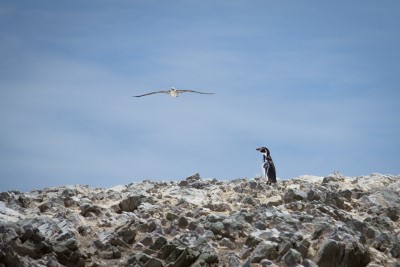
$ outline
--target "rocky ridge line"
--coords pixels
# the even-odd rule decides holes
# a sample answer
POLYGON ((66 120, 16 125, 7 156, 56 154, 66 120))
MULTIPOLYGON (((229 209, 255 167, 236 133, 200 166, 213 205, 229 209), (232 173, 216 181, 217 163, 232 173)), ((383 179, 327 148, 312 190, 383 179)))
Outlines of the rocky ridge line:
POLYGON ((220 266, 296 266, 313 267, 362 266, 375 267, 379 266, 400 267, 400 176, 375 174, 369 176, 345 177, 336 173, 326 177, 304 176, 269 186, 259 179, 240 179, 229 181, 202 179, 196 174, 178 182, 156 182, 146 181, 106 189, 77 185, 35 190, 28 193, 13 191, 0 193, 0 266, 143 266, 147 267, 220 266))

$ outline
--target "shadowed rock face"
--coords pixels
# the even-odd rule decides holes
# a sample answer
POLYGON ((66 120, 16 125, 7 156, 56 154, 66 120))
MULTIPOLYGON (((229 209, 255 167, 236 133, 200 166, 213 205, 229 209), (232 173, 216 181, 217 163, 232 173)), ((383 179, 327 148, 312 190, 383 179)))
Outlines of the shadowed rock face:
POLYGON ((269 186, 259 179, 241 179, 226 181, 202 179, 198 173, 180 182, 155 182, 147 181, 105 189, 78 185, 44 189, 25 193, 14 191, 0 193, 0 266, 154 266, 159 267, 202 266, 350 266, 399 266, 400 262, 400 176, 374 174, 361 177, 345 177, 337 173, 326 177, 304 176, 269 186))

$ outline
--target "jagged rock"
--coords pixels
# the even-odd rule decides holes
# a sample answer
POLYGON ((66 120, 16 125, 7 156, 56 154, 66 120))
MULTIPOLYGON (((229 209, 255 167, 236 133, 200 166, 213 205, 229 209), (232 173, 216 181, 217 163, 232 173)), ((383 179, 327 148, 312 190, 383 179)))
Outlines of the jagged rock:
POLYGON ((208 253, 202 253, 195 262, 190 266, 194 267, 209 266, 213 266, 213 264, 217 264, 219 261, 218 256, 214 254, 208 253))
POLYGON ((210 210, 219 212, 230 211, 232 210, 231 206, 227 203, 207 203, 205 206, 205 207, 210 209, 210 210))
POLYGON ((333 183, 343 182, 345 178, 340 174, 339 173, 335 173, 331 175, 323 178, 322 184, 333 183))
POLYGON ((307 194, 303 191, 290 189, 282 196, 284 202, 287 203, 288 203, 296 201, 301 201, 307 198, 307 194))
POLYGON ((191 182, 195 182, 201 180, 200 174, 198 173, 196 173, 186 178, 186 181, 191 182))
POLYGON ((389 251, 390 254, 395 258, 400 258, 400 238, 398 238, 395 242, 392 247, 389 251))
POLYGON ((70 250, 74 251, 77 250, 79 245, 77 240, 75 238, 71 238, 67 240, 62 243, 61 242, 61 246, 64 246, 70 250))
POLYGON ((373 247, 380 251, 385 252, 387 252, 391 246, 392 242, 392 240, 391 236, 387 233, 381 233, 380 235, 376 237, 373 243, 373 247))
POLYGON ((244 204, 252 205, 253 206, 257 204, 257 202, 254 198, 250 196, 247 196, 243 198, 241 202, 244 204))
POLYGON ((84 204, 80 206, 81 211, 81 215, 85 217, 92 217, 99 216, 102 212, 100 207, 96 205, 88 204, 84 204))
POLYGON ((181 187, 185 187, 189 185, 189 182, 187 181, 180 181, 178 185, 181 187))
POLYGON ((227 238, 223 238, 220 243, 222 247, 223 246, 229 248, 229 249, 234 250, 236 247, 236 245, 231 241, 227 238))
POLYGON ((123 228, 118 230, 117 232, 117 236, 121 238, 126 244, 133 244, 135 240, 136 236, 136 230, 132 229, 129 227, 125 227, 123 228))
POLYGON ((339 194, 346 199, 346 200, 350 202, 353 194, 351 190, 347 189, 344 190, 340 191, 339 190, 339 194))
POLYGON ((180 217, 178 221, 178 226, 181 228, 187 228, 189 224, 189 223, 188 219, 184 217, 180 217))
POLYGON ((281 196, 279 195, 277 196, 272 196, 267 199, 267 203, 266 205, 268 208, 278 206, 283 204, 283 200, 281 196))
POLYGON ((328 239, 320 249, 318 252, 316 259, 316 263, 320 266, 332 267, 336 267, 341 266, 341 259, 343 258, 345 249, 345 244, 343 244, 334 240, 330 239, 328 239))
POLYGON ((257 246, 254 250, 254 251, 251 257, 251 262, 254 263, 258 263, 263 259, 275 260, 278 256, 277 249, 278 244, 268 241, 261 241, 257 246))
POLYGON ((153 245, 153 240, 151 236, 146 236, 139 242, 145 246, 149 246, 153 245))
POLYGON ((267 259, 263 259, 262 261, 261 259, 260 266, 263 267, 277 267, 279 266, 275 264, 271 261, 267 259))
POLYGON ((218 221, 219 222, 212 223, 210 227, 210 229, 214 234, 215 235, 221 235, 223 232, 225 228, 224 224, 222 222, 218 221))
POLYGON ((351 190, 352 194, 352 197, 356 199, 360 199, 362 196, 367 195, 365 194, 367 193, 362 190, 358 188, 355 188, 351 190))
POLYGON ((309 259, 304 259, 302 263, 303 266, 306 267, 318 267, 314 262, 309 259))
POLYGON ((296 266, 296 265, 301 263, 302 262, 302 258, 301 253, 294 249, 289 249, 289 251, 284 255, 283 259, 286 265, 290 267, 291 266, 296 266))
POLYGON ((128 255, 125 260, 121 263, 123 267, 124 266, 142 266, 152 259, 152 257, 143 253, 133 253, 129 255, 128 255))
POLYGON ((393 222, 389 217, 385 216, 376 216, 372 217, 367 217, 364 221, 369 223, 371 225, 382 231, 394 231, 393 222))
POLYGON ((169 211, 166 215, 166 219, 169 221, 173 221, 178 219, 179 217, 179 216, 170 212, 169 211))
POLYGON ((235 253, 231 252, 232 253, 229 253, 225 256, 227 264, 229 265, 227 266, 234 267, 240 267, 242 266, 241 262, 239 258, 235 253))
POLYGON ((348 242, 347 244, 343 242, 338 242, 329 238, 324 244, 319 251, 316 258, 316 263, 320 266, 328 266, 326 267, 335 266, 343 267, 348 266, 361 266, 359 267, 367 266, 370 261, 371 261, 369 251, 356 242, 348 242))
POLYGON ((97 249, 96 254, 101 258, 107 260, 113 259, 117 259, 121 258, 122 254, 120 250, 116 247, 111 245, 112 244, 107 244, 107 245, 102 248, 104 249, 98 250, 97 249))
POLYGON ((284 240, 279 244, 278 249, 278 255, 280 256, 284 256, 289 250, 293 248, 293 246, 291 242, 286 240, 284 240))
POLYGON ((160 250, 166 243, 167 245, 167 239, 165 237, 161 236, 154 242, 154 244, 149 247, 154 250, 160 250))
POLYGON ((142 202, 142 197, 140 196, 129 196, 129 197, 123 200, 119 203, 119 206, 122 211, 131 212, 133 212, 142 202))
POLYGON ((244 244, 249 247, 253 248, 257 246, 257 245, 263 240, 254 236, 250 235, 251 236, 248 236, 244 244))
POLYGON ((308 251, 311 244, 311 242, 305 239, 300 242, 300 243, 296 248, 297 251, 301 253, 302 258, 306 258, 308 255, 308 251))
POLYGON ((385 214, 394 222, 397 222, 399 218, 400 214, 399 207, 390 207, 385 210, 385 214))
POLYGON ((322 192, 320 192, 314 189, 310 189, 307 193, 307 200, 310 201, 315 201, 313 200, 317 201, 321 200, 323 197, 322 192))
POLYGON ((330 205, 337 207, 341 209, 345 209, 344 200, 340 195, 339 193, 333 192, 327 192, 325 198, 325 204, 330 205))

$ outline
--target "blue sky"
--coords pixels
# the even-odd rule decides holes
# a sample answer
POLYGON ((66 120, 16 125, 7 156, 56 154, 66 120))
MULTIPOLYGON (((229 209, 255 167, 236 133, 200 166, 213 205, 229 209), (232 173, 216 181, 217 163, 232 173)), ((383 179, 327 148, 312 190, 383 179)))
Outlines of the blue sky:
POLYGON ((400 174, 400 72, 400 1, 242 1, 230 0, 180 1, 124 0, 12 1, 0 2, 0 191, 13 190, 27 191, 39 188, 70 184, 82 184, 97 187, 105 187, 145 180, 180 180, 196 172, 205 178, 229 179, 246 177, 251 178, 261 173, 261 156, 254 148, 266 145, 271 151, 279 178, 288 179, 305 174, 322 176, 338 171, 348 176, 366 175, 374 172, 400 174), (216 92, 213 96, 186 93, 176 99, 166 95, 154 95, 137 99, 130 96, 156 90, 166 90, 171 87, 216 92))

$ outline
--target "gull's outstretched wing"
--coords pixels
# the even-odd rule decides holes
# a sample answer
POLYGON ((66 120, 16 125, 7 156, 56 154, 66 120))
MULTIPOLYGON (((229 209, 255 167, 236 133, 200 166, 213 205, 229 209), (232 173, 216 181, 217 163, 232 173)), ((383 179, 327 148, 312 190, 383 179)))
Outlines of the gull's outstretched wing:
POLYGON ((202 94, 210 94, 208 95, 213 94, 215 93, 208 93, 202 92, 191 90, 177 90, 179 93, 190 92, 202 94))
POLYGON ((160 93, 164 93, 169 94, 170 91, 157 91, 155 92, 151 92, 146 94, 134 96, 131 97, 141 97, 154 94, 160 93))

